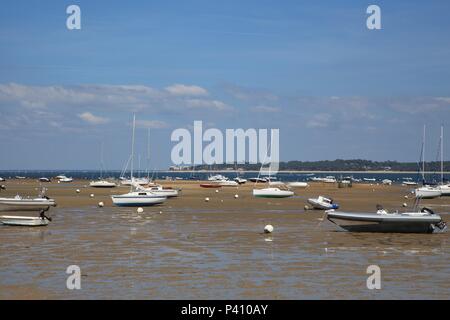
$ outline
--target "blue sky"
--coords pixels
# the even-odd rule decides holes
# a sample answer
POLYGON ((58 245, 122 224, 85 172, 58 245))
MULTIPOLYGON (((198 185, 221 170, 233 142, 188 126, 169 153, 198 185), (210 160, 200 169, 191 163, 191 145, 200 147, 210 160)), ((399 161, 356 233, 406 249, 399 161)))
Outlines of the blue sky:
MULTIPOLYGON (((419 154, 423 124, 428 125, 427 160, 435 160, 440 124, 450 133, 450 23, 448 16, 450 5, 447 1, 132 1, 2 1, 0 14, 0 169, 96 169, 99 165, 99 145, 104 142, 106 167, 120 170, 129 155, 130 119, 135 111, 139 122, 137 151, 145 158, 147 127, 151 128, 151 168, 165 168, 170 165, 171 133, 176 128, 192 126, 194 120, 203 120, 206 126, 220 128, 280 128, 281 160, 311 160, 345 158, 362 158, 376 160, 417 161, 419 154), (66 6, 77 3, 81 9, 82 30, 66 29, 66 6), (382 30, 368 30, 366 9, 371 3, 381 6, 382 30)), ((447 157, 450 152, 450 144, 446 142, 447 157)))

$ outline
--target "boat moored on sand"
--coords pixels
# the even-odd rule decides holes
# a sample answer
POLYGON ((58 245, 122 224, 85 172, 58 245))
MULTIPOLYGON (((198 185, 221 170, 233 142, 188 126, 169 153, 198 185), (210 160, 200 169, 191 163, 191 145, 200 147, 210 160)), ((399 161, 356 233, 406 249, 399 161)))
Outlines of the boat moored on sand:
POLYGON ((51 207, 57 206, 56 205, 55 199, 51 199, 45 196, 46 189, 43 189, 37 198, 24 197, 17 195, 14 197, 4 197, 0 198, 0 211, 32 211, 45 210, 51 207))
POLYGON ((429 199, 440 197, 442 193, 440 187, 424 186, 416 189, 414 190, 416 198, 429 199))
POLYGON ((384 210, 379 210, 375 213, 340 212, 332 210, 326 211, 327 219, 338 226, 347 231, 354 232, 370 232, 393 233, 438 233, 443 232, 448 228, 440 216, 429 209, 424 208, 420 211, 415 212, 393 213, 388 213, 384 210))
POLYGON ((294 195, 294 192, 289 190, 283 190, 279 188, 265 188, 263 189, 254 189, 253 192, 253 196, 257 197, 268 198, 283 198, 290 197, 294 195))
POLYGON ((306 201, 315 209, 324 210, 334 209, 338 209, 340 206, 336 203, 334 203, 333 199, 324 197, 325 196, 320 196, 317 198, 310 198, 306 201))

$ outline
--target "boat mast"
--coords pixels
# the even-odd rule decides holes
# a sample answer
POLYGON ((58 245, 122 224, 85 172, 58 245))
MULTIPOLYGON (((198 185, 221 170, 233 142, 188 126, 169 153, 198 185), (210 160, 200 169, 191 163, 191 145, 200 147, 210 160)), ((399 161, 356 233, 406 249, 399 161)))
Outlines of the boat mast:
POLYGON ((426 129, 426 125, 424 125, 423 130, 423 135, 422 152, 422 183, 426 182, 425 181, 425 139, 426 129))
POLYGON ((133 121, 132 138, 131 155, 131 164, 130 168, 131 178, 131 190, 133 187, 133 170, 134 154, 134 150, 135 132, 135 114, 133 114, 133 121))
POLYGON ((148 128, 147 143, 147 180, 149 180, 149 174, 150 158, 150 128, 148 128))
POLYGON ((444 184, 444 180, 443 159, 443 125, 441 125, 441 137, 440 135, 441 149, 440 151, 441 155, 441 183, 444 184))
POLYGON ((101 145, 101 158, 100 156, 101 163, 100 178, 102 181, 103 179, 103 174, 104 166, 103 153, 104 143, 102 140, 101 145))

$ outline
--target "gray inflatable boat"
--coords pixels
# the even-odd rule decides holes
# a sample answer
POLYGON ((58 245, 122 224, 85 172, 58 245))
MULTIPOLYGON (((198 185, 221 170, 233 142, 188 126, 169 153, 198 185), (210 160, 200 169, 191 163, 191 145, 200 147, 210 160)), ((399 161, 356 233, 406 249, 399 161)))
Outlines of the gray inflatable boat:
POLYGON ((397 233, 438 233, 446 231, 447 227, 445 223, 440 216, 429 209, 425 208, 419 212, 389 213, 383 210, 376 213, 356 213, 340 212, 332 210, 327 210, 327 219, 331 222, 337 225, 343 229, 352 232, 374 232, 397 233))

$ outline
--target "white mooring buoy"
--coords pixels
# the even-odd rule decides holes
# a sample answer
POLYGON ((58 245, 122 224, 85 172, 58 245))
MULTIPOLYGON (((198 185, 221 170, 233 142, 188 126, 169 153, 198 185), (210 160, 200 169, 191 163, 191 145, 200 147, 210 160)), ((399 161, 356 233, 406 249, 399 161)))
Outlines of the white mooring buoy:
POLYGON ((272 233, 274 229, 272 225, 266 225, 264 228, 264 233, 272 233))
POLYGON ((104 207, 104 203, 103 202, 99 202, 98 205, 98 207, 101 207, 99 208, 104 207))
POLYGON ((142 207, 140 207, 137 209, 137 213, 143 213, 144 211, 142 207))
POLYGON ((205 200, 205 202, 209 202, 210 198, 209 200, 209 197, 206 197, 205 200))
POLYGON ((94 194, 90 194, 90 198, 94 198, 94 194))
POLYGON ((403 207, 407 207, 407 203, 403 203, 403 207))
POLYGON ((76 193, 80 193, 80 190, 78 189, 76 189, 76 193))
POLYGON ((235 199, 238 199, 239 197, 238 193, 237 195, 236 193, 234 196, 235 199))

